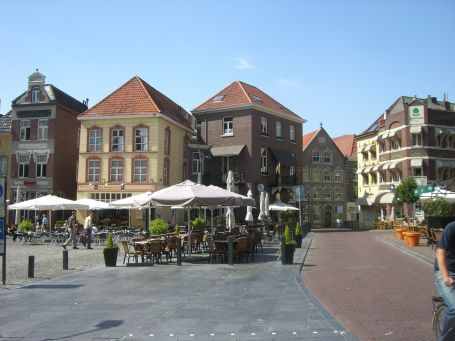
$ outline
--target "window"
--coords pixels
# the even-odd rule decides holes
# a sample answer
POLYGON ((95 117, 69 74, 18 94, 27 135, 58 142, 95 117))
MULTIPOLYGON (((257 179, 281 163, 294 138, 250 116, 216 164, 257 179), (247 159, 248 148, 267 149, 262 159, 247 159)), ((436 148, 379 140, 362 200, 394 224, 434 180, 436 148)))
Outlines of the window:
POLYGON ((121 159, 114 159, 110 160, 110 181, 113 182, 122 182, 123 180, 123 160, 121 159))
POLYGON ((380 143, 379 141, 379 152, 382 153, 386 151, 385 144, 382 140, 380 143))
POLYGON ((369 183, 368 175, 367 174, 363 174, 362 177, 362 184, 365 186, 367 186, 369 183))
POLYGON ((31 124, 29 120, 24 120, 20 122, 20 140, 24 141, 25 140, 30 140, 30 136, 31 124))
POLYGON ((266 174, 268 171, 267 166, 268 162, 267 157, 268 159, 267 153, 267 149, 265 148, 261 148, 261 172, 262 174, 266 174))
POLYGON ((399 150, 401 147, 401 142, 400 138, 394 138, 390 140, 391 146, 391 150, 399 150))
POLYGON ((419 168, 413 168, 413 176, 423 176, 423 172, 421 167, 417 167, 419 168))
POLYGON ((88 160, 87 171, 87 181, 90 182, 99 182, 100 180, 101 161, 97 159, 90 159, 88 160))
POLYGON ((383 172, 379 172, 379 183, 385 183, 385 173, 383 172))
POLYGON ((202 173, 202 164, 201 160, 203 159, 203 154, 198 152, 193 152, 192 155, 192 174, 195 175, 201 173, 202 173))
POLYGON ((195 142, 200 143, 200 141, 202 130, 202 122, 200 120, 196 120, 195 123, 195 129, 197 133, 197 141, 195 142))
POLYGON ((412 145, 415 146, 422 146, 422 136, 419 132, 419 134, 411 134, 412 140, 412 145))
POLYGON ((331 182, 331 174, 330 170, 324 170, 323 175, 323 181, 326 182, 331 182))
POLYGON ((148 149, 148 128, 144 127, 139 127, 134 129, 134 147, 135 151, 147 151, 148 149))
POLYGON ((324 196, 324 200, 332 200, 332 192, 331 188, 325 187, 323 191, 324 196))
POLYGON ((342 174, 341 170, 336 170, 334 173, 334 181, 337 182, 341 182, 342 180, 342 174))
POLYGON ((188 178, 187 173, 187 165, 186 160, 184 163, 183 161, 182 170, 182 180, 186 180, 188 178))
POLYGON ((294 125, 290 125, 290 141, 292 142, 296 142, 295 126, 294 125))
POLYGON ((321 218, 320 215, 320 210, 319 206, 313 206, 312 213, 312 217, 314 222, 319 222, 321 218))
POLYGON ((313 200, 320 200, 321 196, 321 192, 320 194, 321 189, 318 187, 314 187, 312 191, 313 195, 313 200))
POLYGON ((91 129, 88 131, 89 137, 89 146, 88 151, 91 152, 100 152, 101 150, 102 133, 101 129, 91 129))
POLYGON ((164 150, 165 155, 170 155, 171 151, 171 132, 169 127, 168 126, 165 130, 164 150))
POLYGON ((8 166, 8 158, 5 156, 1 156, 0 159, 0 173, 1 175, 5 175, 7 174, 8 166))
POLYGON ((28 155, 19 155, 19 172, 18 177, 21 178, 25 178, 29 176, 29 168, 30 156, 28 155))
POLYGON ((112 151, 120 151, 118 152, 124 151, 124 130, 122 129, 112 129, 112 151))
POLYGON ((310 181, 310 169, 306 167, 302 169, 302 180, 305 181, 310 181))
POLYGON ((183 139, 183 159, 188 159, 189 148, 188 147, 188 139, 186 135, 183 139))
POLYGON ((216 95, 213 99, 213 102, 221 102, 225 96, 224 94, 220 95, 216 95))
POLYGON ((313 168, 312 177, 313 181, 318 182, 322 181, 321 180, 321 169, 317 168, 313 168))
POLYGON ((370 160, 376 160, 377 158, 376 152, 373 150, 371 151, 370 152, 370 160))
POLYGON ((231 117, 224 117, 223 120, 223 135, 233 135, 233 118, 231 117))
POLYGON ((31 91, 31 101, 32 103, 39 102, 39 99, 40 91, 39 87, 33 87, 31 91))
POLYGON ((133 182, 146 182, 147 180, 147 160, 145 159, 134 159, 133 178, 133 182))
POLYGON ((342 188, 340 187, 335 187, 334 190, 334 200, 342 200, 342 188))
POLYGON ((330 164, 332 160, 331 157, 331 153, 329 152, 324 152, 323 157, 323 163, 326 164, 330 164))
MULTIPOLYGON (((291 176, 295 176, 295 166, 293 165, 292 164, 289 168, 289 175, 291 176)), ((295 154, 291 153, 292 158, 295 160, 295 154)))
POLYGON ((47 119, 45 120, 38 120, 38 140, 47 140, 48 138, 48 121, 47 119))
POLYGON ((282 122, 278 121, 276 123, 276 137, 279 138, 283 138, 283 135, 282 122))
POLYGON ((313 163, 320 163, 320 153, 317 151, 313 151, 312 156, 313 163))
POLYGON ((169 185, 169 181, 170 175, 169 173, 170 169, 170 160, 167 158, 165 158, 163 164, 163 185, 169 185))
POLYGON ((268 135, 268 122, 267 118, 263 117, 261 117, 261 134, 264 135, 268 135))
POLYGON ((47 167, 48 155, 46 154, 39 154, 37 155, 36 156, 36 177, 39 178, 44 178, 46 177, 47 167))

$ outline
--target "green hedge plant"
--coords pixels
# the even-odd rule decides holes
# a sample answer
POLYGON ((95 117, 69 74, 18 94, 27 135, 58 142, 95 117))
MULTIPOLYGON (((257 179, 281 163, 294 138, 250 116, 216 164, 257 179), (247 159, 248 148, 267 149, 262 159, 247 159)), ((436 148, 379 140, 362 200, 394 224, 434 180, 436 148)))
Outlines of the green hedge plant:
POLYGON ((27 220, 22 220, 19 225, 19 230, 22 231, 30 232, 33 231, 33 226, 34 228, 33 222, 31 220, 25 219, 27 220))
POLYGON ((150 224, 150 228, 149 229, 151 234, 164 234, 167 232, 168 228, 168 224, 164 220, 160 218, 155 218, 157 219, 152 220, 150 224))

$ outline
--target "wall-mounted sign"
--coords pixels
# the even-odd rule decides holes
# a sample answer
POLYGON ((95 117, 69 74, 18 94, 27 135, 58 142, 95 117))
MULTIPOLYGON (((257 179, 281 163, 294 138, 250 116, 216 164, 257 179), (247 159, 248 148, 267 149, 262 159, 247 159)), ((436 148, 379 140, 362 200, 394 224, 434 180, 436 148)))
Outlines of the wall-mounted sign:
POLYGON ((260 192, 264 191, 264 185, 262 184, 258 184, 257 187, 258 191, 260 192))
POLYGON ((4 257, 5 251, 5 242, 6 234, 5 230, 4 221, 1 217, 0 219, 0 255, 3 255, 4 257))
POLYGON ((420 105, 418 106, 409 106, 408 111, 409 109, 409 123, 412 125, 420 124, 424 124, 424 106, 420 105))

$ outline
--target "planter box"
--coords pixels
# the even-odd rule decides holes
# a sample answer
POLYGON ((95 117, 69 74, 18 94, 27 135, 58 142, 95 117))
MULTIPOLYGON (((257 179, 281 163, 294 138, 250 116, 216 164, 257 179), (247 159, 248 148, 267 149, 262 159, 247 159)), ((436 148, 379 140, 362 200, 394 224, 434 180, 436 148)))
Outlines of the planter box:
POLYGON ((116 265, 119 248, 104 248, 103 251, 104 258, 106 267, 115 267, 116 265))
POLYGON ((289 264, 293 264, 293 259, 294 255, 295 247, 294 245, 286 245, 285 243, 284 251, 282 252, 283 262, 282 264, 289 265, 289 264))
POLYGON ((295 235, 295 240, 297 243, 296 248, 301 248, 302 242, 302 237, 304 236, 300 235, 295 235))

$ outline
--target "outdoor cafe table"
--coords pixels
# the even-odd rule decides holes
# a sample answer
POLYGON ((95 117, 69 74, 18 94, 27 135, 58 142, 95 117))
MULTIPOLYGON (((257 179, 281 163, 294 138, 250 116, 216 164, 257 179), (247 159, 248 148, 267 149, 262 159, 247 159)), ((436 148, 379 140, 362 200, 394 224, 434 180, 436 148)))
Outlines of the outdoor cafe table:
POLYGON ((144 255, 145 257, 144 247, 151 241, 156 240, 160 240, 163 247, 163 242, 164 244, 165 240, 164 238, 151 238, 153 239, 149 239, 138 241, 134 241, 133 243, 133 247, 134 245, 135 249, 141 252, 141 258, 143 264, 144 262, 144 255))

